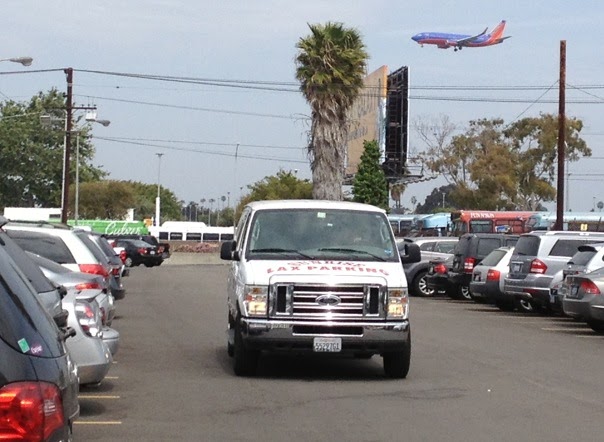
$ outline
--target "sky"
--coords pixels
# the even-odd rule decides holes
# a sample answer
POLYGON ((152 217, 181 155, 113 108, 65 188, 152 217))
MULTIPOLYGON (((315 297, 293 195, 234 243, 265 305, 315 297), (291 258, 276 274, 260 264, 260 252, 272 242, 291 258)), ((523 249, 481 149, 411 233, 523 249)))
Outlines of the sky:
MULTIPOLYGON (((600 56, 599 34, 604 17, 604 2, 590 0, 577 3, 558 0, 489 2, 460 0, 453 2, 426 0, 419 2, 384 0, 350 2, 346 0, 253 0, 249 1, 167 0, 82 2, 63 0, 48 2, 23 0, 3 3, 0 58, 32 56, 34 61, 29 68, 5 61, 0 63, 0 99, 27 101, 39 91, 66 90, 66 80, 61 68, 74 68, 73 94, 76 106, 96 106, 99 119, 111 120, 110 126, 92 125, 96 153, 92 163, 108 172, 110 179, 138 181, 167 187, 185 202, 226 198, 224 205, 236 203, 252 184, 282 170, 295 172, 300 179, 312 178, 306 153, 309 107, 298 90, 295 75, 296 42, 309 34, 308 24, 340 22, 359 31, 369 52, 368 73, 386 64, 392 72, 402 66, 410 67, 410 121, 429 120, 446 114, 462 131, 471 119, 503 118, 506 123, 543 112, 557 114, 560 40, 566 40, 567 116, 581 119, 585 125, 582 134, 594 156, 569 165, 567 177, 567 206, 572 211, 587 211, 604 198, 601 173, 604 162, 604 57, 600 56), (476 34, 504 19, 508 22, 505 34, 513 36, 500 45, 456 51, 419 45, 410 39, 416 33, 430 31, 476 34), (206 82, 162 81, 139 78, 149 76, 201 79, 206 82), (462 90, 433 90, 428 86, 457 87, 462 90)), ((408 186, 401 202, 410 208, 412 196, 422 203, 432 189, 447 183, 441 178, 408 186)), ((410 129, 410 154, 416 154, 427 148, 410 129)), ((545 205, 555 211, 555 202, 545 205)))

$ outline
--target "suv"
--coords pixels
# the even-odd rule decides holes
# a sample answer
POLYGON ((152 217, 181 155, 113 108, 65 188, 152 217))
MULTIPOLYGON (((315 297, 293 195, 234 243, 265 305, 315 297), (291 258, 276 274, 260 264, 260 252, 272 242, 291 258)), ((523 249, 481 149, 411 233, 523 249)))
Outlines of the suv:
POLYGON ((604 233, 592 232, 548 231, 535 231, 521 235, 510 262, 509 275, 505 278, 504 291, 506 296, 515 298, 521 308, 527 311, 537 310, 543 308, 550 309, 552 304, 550 287, 555 275, 566 267, 569 260, 578 250, 580 245, 604 242, 604 233))
POLYGON ((6 250, 6 242, 0 240, 0 326, 0 428, 0 440, 71 440, 72 424, 79 414, 77 370, 65 348, 64 341, 68 335, 60 331, 38 300, 27 278, 6 250))
POLYGON ((452 298, 473 299, 469 287, 472 278, 472 274, 475 266, 491 252, 500 247, 513 247, 519 239, 518 235, 491 233, 468 233, 461 236, 453 251, 453 257, 450 268, 446 268, 444 272, 439 272, 435 271, 435 267, 445 267, 442 262, 431 261, 432 266, 427 281, 428 288, 441 292, 446 291, 452 298))
POLYGON ((410 295, 419 296, 433 296, 435 291, 427 288, 426 281, 426 276, 430 268, 430 260, 435 259, 445 259, 451 255, 455 246, 460 239, 456 237, 416 237, 412 238, 406 238, 396 243, 402 256, 404 252, 405 243, 413 242, 419 246, 421 254, 421 262, 407 263, 403 266, 409 286, 410 295))

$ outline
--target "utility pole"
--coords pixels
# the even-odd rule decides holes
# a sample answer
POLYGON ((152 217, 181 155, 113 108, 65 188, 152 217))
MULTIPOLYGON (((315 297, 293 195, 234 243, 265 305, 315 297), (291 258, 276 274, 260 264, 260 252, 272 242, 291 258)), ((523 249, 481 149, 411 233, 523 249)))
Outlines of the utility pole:
POLYGON ((563 230, 564 200, 564 182, 565 160, 565 91, 566 65, 566 40, 560 40, 560 69, 559 92, 559 108, 558 131, 557 162, 558 169, 557 172, 557 204, 555 230, 563 230))
POLYGON ((61 213, 61 223, 66 224, 68 219, 69 187, 70 181, 70 174, 69 176, 70 166, 71 140, 73 104, 72 99, 73 77, 73 68, 67 68, 63 70, 66 75, 67 86, 66 103, 66 115, 64 156, 63 167, 63 189, 61 213))

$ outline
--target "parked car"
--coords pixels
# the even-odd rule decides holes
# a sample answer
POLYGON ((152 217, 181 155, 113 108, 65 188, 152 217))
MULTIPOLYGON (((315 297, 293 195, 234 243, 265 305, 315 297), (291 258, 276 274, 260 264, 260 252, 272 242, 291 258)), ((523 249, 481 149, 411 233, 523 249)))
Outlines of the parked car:
POLYGON ((110 287, 112 275, 112 268, 101 251, 88 236, 88 232, 80 229, 72 229, 49 223, 27 223, 11 221, 5 228, 9 236, 15 240, 23 249, 40 255, 58 263, 72 270, 99 275, 103 277, 110 287))
POLYGON ((554 276, 566 266, 568 261, 578 250, 581 245, 604 242, 604 233, 592 232, 548 231, 534 231, 529 233, 522 234, 517 244, 510 263, 510 271, 504 282, 504 292, 508 299, 514 299, 520 301, 519 306, 526 311, 531 311, 543 309, 551 310, 550 289, 554 276))
POLYGON ((600 334, 604 334, 604 267, 589 273, 569 274, 564 281, 562 290, 564 294, 562 302, 564 314, 585 321, 593 330, 600 334))
POLYGON ((72 424, 79 414, 77 369, 64 345, 67 335, 58 328, 39 301, 27 278, 6 250, 6 243, 0 240, 0 336, 0 440, 71 440, 72 424))
POLYGON ((431 259, 445 259, 451 255, 455 245, 459 239, 455 237, 412 237, 397 241, 397 246, 402 255, 404 252, 405 243, 413 242, 419 246, 421 255, 421 262, 405 263, 403 266, 409 286, 410 294, 417 296, 434 296, 434 290, 428 289, 426 285, 426 276, 429 272, 431 259))
POLYGON ((126 291, 122 282, 122 275, 126 266, 122 259, 118 256, 113 248, 105 237, 95 232, 88 232, 88 236, 92 241, 99 248, 103 255, 107 260, 111 268, 110 289, 111 293, 116 300, 123 299, 125 296, 126 291))
POLYGON ((426 278, 428 288, 434 289, 438 292, 446 292, 451 298, 473 299, 469 289, 474 267, 492 251, 497 248, 504 246, 514 246, 518 239, 518 235, 495 233, 468 233, 461 236, 453 251, 453 258, 451 264, 445 269, 442 262, 438 261, 432 263, 431 268, 426 278))
POLYGON ((516 308, 514 302, 509 303, 509 300, 503 298, 503 291, 504 279, 508 272, 510 259, 515 247, 499 247, 491 252, 477 265, 474 268, 469 288, 473 298, 488 303, 492 303, 504 311, 511 311, 516 308))
POLYGON ((145 242, 145 241, 135 239, 119 238, 115 238, 115 244, 119 247, 124 247, 126 254, 126 267, 138 266, 143 264, 147 267, 153 267, 161 264, 163 260, 162 254, 158 252, 157 247, 145 242))
POLYGON ((563 308, 562 304, 564 293, 562 289, 563 283, 567 276, 573 274, 590 273, 600 268, 604 267, 604 243, 597 243, 595 244, 587 244, 579 246, 578 251, 570 259, 567 263, 566 267, 556 273, 553 277, 550 287, 550 306, 553 311, 558 312, 563 312, 563 308))
POLYGON ((163 260, 168 259, 171 255, 170 244, 167 242, 160 242, 154 235, 146 234, 124 234, 122 235, 106 235, 108 239, 112 240, 121 239, 134 239, 144 241, 152 245, 156 246, 158 253, 162 255, 163 260))

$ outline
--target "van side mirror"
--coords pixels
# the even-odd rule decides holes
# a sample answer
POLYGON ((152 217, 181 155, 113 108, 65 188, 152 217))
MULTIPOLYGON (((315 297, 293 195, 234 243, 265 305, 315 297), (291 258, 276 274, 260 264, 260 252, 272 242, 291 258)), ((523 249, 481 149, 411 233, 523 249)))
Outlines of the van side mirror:
POLYGON ((410 242, 411 243, 405 243, 401 255, 401 264, 409 264, 419 262, 421 261, 421 253, 420 249, 418 245, 410 242), (404 254, 403 252, 404 249, 404 254))
POLYGON ((221 245, 220 258, 224 260, 233 260, 238 261, 239 259, 238 253, 236 251, 236 241, 232 240, 224 241, 221 245))

